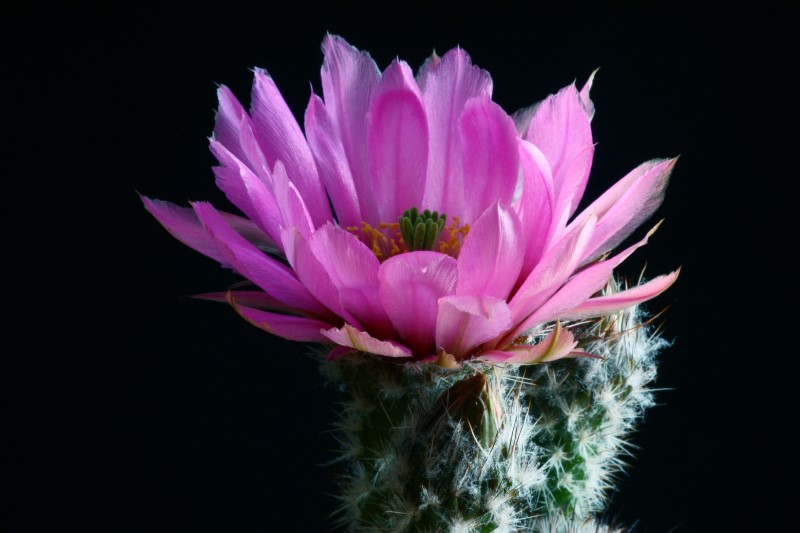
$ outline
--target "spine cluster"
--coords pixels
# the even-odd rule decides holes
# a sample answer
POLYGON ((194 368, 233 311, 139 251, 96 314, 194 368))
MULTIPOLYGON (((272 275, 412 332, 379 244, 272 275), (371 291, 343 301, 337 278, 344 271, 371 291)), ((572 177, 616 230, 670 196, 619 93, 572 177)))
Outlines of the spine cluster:
POLYGON ((602 359, 569 359, 538 366, 465 365, 457 371, 421 364, 396 364, 368 356, 347 356, 334 363, 325 363, 326 371, 343 392, 339 430, 342 469, 339 521, 352 532, 512 532, 516 531, 561 532, 618 531, 593 521, 593 515, 603 510, 614 477, 621 472, 630 447, 627 437, 653 399, 648 386, 655 377, 655 355, 666 343, 644 323, 641 311, 631 308, 612 316, 571 327, 585 350, 602 359))

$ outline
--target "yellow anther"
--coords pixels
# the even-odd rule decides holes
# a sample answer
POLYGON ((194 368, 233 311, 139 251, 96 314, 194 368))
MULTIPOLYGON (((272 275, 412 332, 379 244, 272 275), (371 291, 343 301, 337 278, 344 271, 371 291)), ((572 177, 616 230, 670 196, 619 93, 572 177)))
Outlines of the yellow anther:
MULTIPOLYGON (((368 246, 375 255, 382 261, 390 257, 409 251, 401 233, 399 224, 395 222, 381 222, 374 227, 366 222, 361 222, 360 226, 349 226, 345 229, 353 234, 368 246)), ((444 229, 438 244, 438 251, 456 258, 463 240, 469 232, 469 224, 461 226, 457 217, 453 217, 449 226, 444 229)))

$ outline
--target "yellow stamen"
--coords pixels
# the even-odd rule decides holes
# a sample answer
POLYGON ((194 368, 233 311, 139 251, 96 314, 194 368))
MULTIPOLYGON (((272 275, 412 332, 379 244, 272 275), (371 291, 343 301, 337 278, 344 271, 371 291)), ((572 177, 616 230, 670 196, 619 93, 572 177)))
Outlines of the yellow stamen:
MULTIPOLYGON (((382 222, 374 227, 366 222, 361 222, 360 226, 349 226, 345 229, 353 234, 368 246, 375 255, 382 261, 390 257, 409 251, 401 233, 399 224, 395 222, 382 222)), ((460 247, 470 228, 467 224, 461 226, 457 217, 453 217, 449 226, 445 227, 438 244, 438 251, 453 257, 457 257, 460 247)))

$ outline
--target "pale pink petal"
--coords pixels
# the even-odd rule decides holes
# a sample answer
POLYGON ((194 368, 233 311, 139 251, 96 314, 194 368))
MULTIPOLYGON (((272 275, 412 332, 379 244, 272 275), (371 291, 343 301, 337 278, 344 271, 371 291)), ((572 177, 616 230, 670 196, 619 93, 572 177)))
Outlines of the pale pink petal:
MULTIPOLYGON (((191 208, 179 206, 172 203, 140 196, 145 207, 172 236, 189 247, 219 262, 227 268, 233 268, 224 253, 219 249, 215 240, 208 234, 195 213, 191 208)), ((264 248, 274 248, 275 244, 258 228, 249 220, 227 213, 220 213, 224 220, 233 227, 236 231, 254 245, 264 248)))
POLYGON ((300 234, 304 237, 308 237, 311 233, 313 229, 313 224, 312 219, 303 198, 300 194, 295 185, 289 178, 281 161, 277 161, 272 173, 275 200, 277 204, 282 223, 283 228, 296 227, 300 234))
POLYGON ((251 169, 234 156, 227 148, 215 140, 211 140, 209 146, 221 165, 213 167, 217 185, 231 202, 253 221, 276 242, 280 243, 280 214, 273 194, 264 182, 253 173, 251 169))
POLYGON ((237 159, 249 168, 263 180, 267 180, 267 176, 269 172, 266 159, 255 137, 252 121, 247 113, 228 87, 223 85, 217 91, 219 102, 214 130, 213 139, 222 145, 237 159))
POLYGON ((626 249, 610 259, 593 264, 585 268, 576 274, 550 298, 517 327, 522 331, 561 317, 585 301, 603 288, 611 277, 614 269, 618 266, 637 249, 647 243, 648 239, 657 229, 657 224, 642 240, 626 249))
POLYGON ((554 329, 543 339, 534 345, 518 345, 502 350, 489 351, 481 355, 478 360, 490 362, 514 364, 534 364, 547 362, 570 356, 591 356, 584 352, 576 352, 577 342, 571 332, 561 327, 560 323, 556 322, 554 329))
POLYGON ((586 300, 563 315, 563 320, 574 320, 609 315, 629 307, 640 304, 661 294, 675 282, 680 273, 680 269, 671 273, 657 277, 641 285, 615 293, 586 300))
POLYGON ((472 226, 458 257, 458 281, 456 293, 460 295, 484 295, 505 299, 516 283, 522 266, 523 258, 522 251, 525 245, 519 220, 515 213, 495 203, 484 212, 472 226))
POLYGON ((253 88, 251 112, 256 136, 269 165, 273 166, 279 159, 284 165, 288 176, 295 184, 310 212, 315 227, 332 220, 328 200, 318 176, 311 152, 300 128, 273 81, 265 71, 256 69, 253 88))
POLYGON ((488 296, 449 296, 438 299, 439 310, 436 322, 436 347, 458 357, 466 356, 477 346, 497 336, 511 327, 511 312, 504 300, 488 296))
POLYGON ((515 206, 523 229, 525 248, 523 264, 520 274, 521 279, 526 278, 541 258, 546 246, 555 230, 557 225, 553 218, 554 203, 552 177, 549 164, 543 154, 533 145, 523 139, 520 143, 520 155, 523 179, 521 192, 519 200, 515 206))
MULTIPOLYGON (((586 246, 590 239, 594 229, 595 221, 594 217, 588 217, 581 226, 576 226, 569 232, 554 246, 545 253, 541 260, 531 272, 515 294, 509 304, 512 311, 513 323, 519 324, 543 304, 562 286, 573 273, 579 264, 586 246)), ((520 332, 520 328, 516 327, 514 331, 514 336, 520 332)))
POLYGON ((422 207, 446 213, 450 216, 456 216, 464 220, 462 210, 464 202, 464 184, 462 168, 461 145, 458 122, 467 101, 475 97, 490 97, 492 92, 492 80, 487 72, 473 65, 467 53, 458 47, 446 53, 441 59, 433 58, 425 63, 418 76, 418 83, 422 90, 429 127, 430 145, 426 186, 422 207))
POLYGON ((395 329, 408 346, 418 355, 426 355, 434 353, 436 322, 438 311, 438 300, 455 292, 457 276, 456 260, 449 256, 437 252, 417 251, 393 256, 381 264, 379 271, 379 294, 384 307, 395 329))
POLYGON ((340 138, 340 134, 320 98, 312 94, 305 115, 305 130, 309 145, 314 156, 321 179, 330 198, 338 223, 343 227, 358 226, 363 219, 361 215, 358 198, 347 158, 340 138))
POLYGON ((331 327, 329 323, 309 318, 273 313, 245 306, 234 299, 234 293, 230 292, 228 300, 239 315, 255 326, 274 335, 293 341, 312 342, 323 342, 328 341, 321 331, 331 327))
POLYGON ((380 72, 369 54, 357 50, 340 37, 327 35, 323 42, 324 61, 321 72, 323 94, 325 105, 334 123, 338 126, 339 136, 348 161, 352 177, 358 196, 361 214, 364 220, 374 223, 378 223, 369 166, 367 147, 368 143, 366 118, 372 93, 380 77, 380 72))
POLYGON ((339 227, 327 224, 317 230, 309 240, 309 248, 325 270, 331 281, 338 291, 342 307, 349 312, 363 325, 364 329, 381 338, 390 338, 394 336, 392 325, 382 305, 378 291, 378 273, 380 265, 377 257, 359 240, 352 234, 339 227))
POLYGON ((321 315, 327 315, 328 311, 318 302, 298 280, 290 269, 265 254, 233 230, 210 204, 203 202, 196 202, 192 205, 201 223, 225 259, 235 270, 254 283, 270 296, 292 307, 321 315))
POLYGON ((428 126, 422 99, 410 68, 405 62, 394 61, 385 71, 373 94, 367 119, 368 127, 368 152, 376 205, 378 211, 376 221, 394 221, 407 209, 421 206, 425 183, 428 158, 428 126))
POLYGON ((586 250, 585 260, 593 259, 614 248, 626 238, 654 212, 662 203, 669 177, 677 159, 655 160, 642 164, 616 183, 580 214, 573 223, 573 225, 591 214, 598 218, 595 232, 586 250))
POLYGON ((411 357, 412 353, 408 348, 394 341, 383 341, 376 339, 368 334, 353 327, 349 324, 345 324, 343 327, 324 330, 321 332, 327 339, 340 345, 352 348, 360 352, 368 353, 390 357, 411 357))
POLYGON ((592 119, 595 113, 595 107, 593 102, 590 97, 590 92, 593 85, 594 79, 599 69, 599 68, 593 71, 590 75, 588 79, 580 91, 579 95, 588 115, 590 120, 592 119))
POLYGON ((590 116, 575 85, 571 84, 554 95, 550 96, 538 105, 531 120, 526 139, 538 147, 545 155, 551 166, 554 186, 555 206, 555 213, 566 211, 571 215, 576 209, 586 187, 594 151, 590 122, 590 116))
MULTIPOLYGON (((501 108, 487 97, 478 97, 468 101, 459 120, 459 131, 462 153, 464 206, 459 215, 465 222, 471 222, 493 203, 498 202, 504 205, 511 205, 516 187, 519 180, 519 152, 517 134, 512 120, 501 108)), ((448 194, 455 191, 449 189, 448 194)))

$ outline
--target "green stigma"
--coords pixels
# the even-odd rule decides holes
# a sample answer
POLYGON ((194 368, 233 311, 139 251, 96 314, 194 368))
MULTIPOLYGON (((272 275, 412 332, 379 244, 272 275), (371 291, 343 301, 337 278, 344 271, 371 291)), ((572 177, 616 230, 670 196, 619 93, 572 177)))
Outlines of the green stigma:
POLYGON ((405 211, 399 219, 399 226, 402 237, 409 251, 433 250, 437 243, 444 227, 446 220, 446 214, 440 214, 436 211, 431 212, 427 209, 420 214, 416 207, 405 211))

